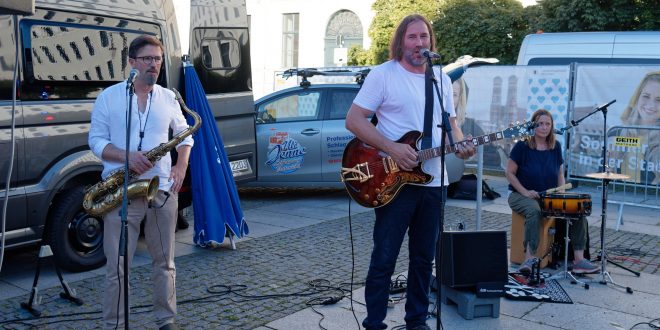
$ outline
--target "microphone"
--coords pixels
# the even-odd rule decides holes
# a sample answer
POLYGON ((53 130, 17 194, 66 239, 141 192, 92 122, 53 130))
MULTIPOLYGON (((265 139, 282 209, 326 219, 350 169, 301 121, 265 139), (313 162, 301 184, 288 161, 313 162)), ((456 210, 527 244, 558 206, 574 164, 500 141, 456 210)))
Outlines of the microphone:
POLYGON ((420 48, 420 53, 425 57, 433 59, 440 59, 441 57, 439 54, 432 52, 428 49, 426 48, 422 48, 421 50, 420 48))
POLYGON ((563 135, 563 130, 558 129, 554 129, 554 133, 558 135, 563 135))
POLYGON ((139 73, 139 71, 138 70, 133 68, 134 69, 131 69, 129 76, 127 80, 127 84, 130 85, 134 83, 134 81, 138 75, 139 73))

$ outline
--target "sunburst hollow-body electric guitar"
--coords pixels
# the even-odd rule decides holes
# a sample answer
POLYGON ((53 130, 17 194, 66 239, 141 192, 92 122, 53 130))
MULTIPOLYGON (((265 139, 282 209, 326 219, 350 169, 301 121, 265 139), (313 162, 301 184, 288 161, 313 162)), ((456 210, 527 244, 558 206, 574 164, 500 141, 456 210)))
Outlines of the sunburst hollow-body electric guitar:
MULTIPOLYGON (((407 184, 422 185, 427 184, 433 180, 433 176, 422 171, 421 166, 422 162, 442 155, 441 147, 419 150, 417 146, 422 137, 422 133, 418 131, 409 131, 396 142, 408 144, 418 152, 419 165, 410 171, 401 170, 389 155, 355 138, 348 143, 344 151, 342 160, 341 179, 352 199, 362 206, 373 208, 384 206, 394 199, 402 187, 407 184)), ((528 122, 516 125, 501 131, 472 138, 472 143, 476 146, 486 144, 503 139, 512 138, 519 139, 526 138, 533 134, 534 123, 528 122)), ((468 140, 445 146, 445 153, 451 153, 456 152, 458 144, 465 144, 468 140)))

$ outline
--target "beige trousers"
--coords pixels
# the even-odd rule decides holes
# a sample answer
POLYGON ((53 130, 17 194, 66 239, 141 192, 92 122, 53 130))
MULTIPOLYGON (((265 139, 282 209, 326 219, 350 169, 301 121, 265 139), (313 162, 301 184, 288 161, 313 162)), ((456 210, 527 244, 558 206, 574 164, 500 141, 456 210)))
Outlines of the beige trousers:
MULTIPOLYGON (((143 198, 131 200, 128 209, 127 221, 128 243, 127 251, 129 270, 135 252, 140 229, 140 222, 146 216, 144 231, 147 245, 152 261, 153 300, 156 326, 160 327, 168 323, 173 323, 176 313, 176 296, 175 281, 176 273, 174 259, 175 228, 176 224, 178 203, 178 195, 169 193, 169 199, 164 191, 159 190, 156 198, 151 203, 151 208, 143 198)), ((107 329, 124 328, 124 296, 123 257, 119 257, 119 244, 121 229, 120 207, 107 213, 104 217, 104 251, 107 259, 106 268, 106 287, 103 302, 103 327, 107 329)), ((133 305, 129 298, 129 306, 133 305)))

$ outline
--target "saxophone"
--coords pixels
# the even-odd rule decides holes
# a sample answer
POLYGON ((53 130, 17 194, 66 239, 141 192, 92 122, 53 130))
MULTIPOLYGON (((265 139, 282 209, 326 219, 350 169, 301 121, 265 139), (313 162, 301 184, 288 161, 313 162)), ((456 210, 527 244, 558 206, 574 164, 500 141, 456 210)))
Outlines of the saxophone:
MULTIPOLYGON (((122 202, 123 196, 123 187, 125 175, 125 170, 122 168, 113 172, 104 180, 86 189, 83 201, 83 207, 87 213, 93 216, 101 216, 118 206, 122 202)), ((178 91, 174 88, 172 89, 181 108, 194 118, 194 124, 187 129, 179 133, 166 143, 163 143, 144 154, 153 165, 156 162, 187 137, 197 131, 201 125, 201 119, 199 115, 187 107, 178 91)), ((155 176, 150 179, 136 180, 139 176, 130 170, 129 177, 129 183, 127 191, 127 195, 128 199, 133 199, 139 197, 144 197, 149 201, 153 200, 157 193, 159 186, 159 177, 155 176)))

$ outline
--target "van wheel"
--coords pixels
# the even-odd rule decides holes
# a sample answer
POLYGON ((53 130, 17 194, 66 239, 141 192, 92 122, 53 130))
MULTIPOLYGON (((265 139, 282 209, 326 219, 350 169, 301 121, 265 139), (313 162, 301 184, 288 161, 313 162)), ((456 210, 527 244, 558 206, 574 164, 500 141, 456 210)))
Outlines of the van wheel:
POLYGON ((67 191, 53 204, 47 228, 51 247, 58 266, 64 269, 75 272, 85 271, 97 268, 105 264, 105 256, 103 250, 103 221, 86 213, 82 206, 84 189, 81 185, 67 191))

